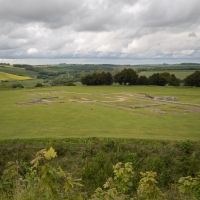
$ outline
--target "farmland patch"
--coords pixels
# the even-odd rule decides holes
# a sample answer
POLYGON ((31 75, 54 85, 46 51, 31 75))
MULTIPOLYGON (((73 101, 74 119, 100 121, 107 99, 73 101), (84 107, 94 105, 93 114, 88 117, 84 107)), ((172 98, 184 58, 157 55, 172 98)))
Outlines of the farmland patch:
POLYGON ((3 72, 0 72, 0 80, 28 80, 33 79, 27 76, 20 76, 16 75, 3 72))

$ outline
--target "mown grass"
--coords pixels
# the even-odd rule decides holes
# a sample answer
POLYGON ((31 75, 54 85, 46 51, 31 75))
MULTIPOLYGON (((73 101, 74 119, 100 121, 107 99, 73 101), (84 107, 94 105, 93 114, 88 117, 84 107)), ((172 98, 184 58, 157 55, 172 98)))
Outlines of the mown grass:
POLYGON ((148 77, 155 73, 170 72, 168 73, 173 74, 178 78, 182 80, 188 76, 189 75, 195 72, 195 70, 165 70, 167 71, 161 70, 157 70, 153 71, 155 70, 152 70, 148 71, 143 71, 139 73, 140 76, 144 76, 148 77))
POLYGON ((183 140, 187 139, 196 140, 200 140, 200 135, 199 131, 200 127, 199 121, 200 115, 199 111, 200 107, 196 107, 188 105, 179 105, 168 103, 158 102, 135 98, 135 94, 145 94, 157 96, 174 96, 178 97, 180 102, 200 104, 200 95, 199 88, 166 87, 138 86, 126 86, 95 87, 78 86, 74 87, 52 87, 46 88, 28 89, 0 91, 0 128, 0 139, 30 138, 58 138, 101 137, 124 138, 143 138, 156 139, 183 140), (148 105, 154 103, 160 103, 161 105, 153 107, 148 107, 133 109, 125 106, 120 106, 117 104, 132 105, 148 105), (38 103, 30 103, 32 99, 37 99, 39 98, 47 98, 38 103), (119 102, 116 96, 123 96, 128 98, 126 100, 119 102), (106 98, 105 94, 110 98, 106 98), (128 95, 129 92, 132 96, 128 95))
POLYGON ((33 79, 27 76, 20 76, 16 75, 3 72, 0 72, 0 80, 26 80, 33 79))

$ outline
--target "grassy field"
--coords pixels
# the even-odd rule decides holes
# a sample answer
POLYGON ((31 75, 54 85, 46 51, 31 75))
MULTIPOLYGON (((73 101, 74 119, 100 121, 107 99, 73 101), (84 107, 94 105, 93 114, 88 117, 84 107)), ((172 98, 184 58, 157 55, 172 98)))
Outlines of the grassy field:
MULTIPOLYGON (((171 74, 173 74, 178 78, 182 80, 187 76, 195 72, 195 70, 166 70, 167 73, 168 72, 171 74)), ((159 73, 166 72, 163 70, 158 70, 160 71, 155 70, 157 71, 151 70, 153 71, 149 70, 151 71, 143 71, 139 73, 140 77, 142 75, 148 77, 155 73, 159 73)))
POLYGON ((200 107, 191 104, 200 104, 200 88, 172 87, 138 86, 109 86, 95 87, 78 86, 74 87, 56 87, 14 90, 4 90, 0 91, 0 114, 0 139, 28 138, 61 138, 103 137, 126 138, 143 138, 156 139, 183 140, 187 139, 196 140, 200 140, 200 126, 199 122, 200 116, 200 107), (179 97, 178 101, 183 104, 177 104, 149 99, 143 95, 160 96, 166 96, 179 97))
POLYGON ((16 75, 3 72, 0 72, 0 80, 26 80, 33 79, 27 76, 20 76, 16 75))

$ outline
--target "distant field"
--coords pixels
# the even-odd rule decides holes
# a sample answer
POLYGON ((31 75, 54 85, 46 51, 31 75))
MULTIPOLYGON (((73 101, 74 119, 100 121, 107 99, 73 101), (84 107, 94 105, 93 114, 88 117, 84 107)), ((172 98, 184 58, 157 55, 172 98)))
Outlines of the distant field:
POLYGON ((183 140, 187 139, 196 140, 200 140, 200 88, 172 87, 140 86, 114 86, 90 87, 84 86, 66 87, 55 87, 14 90, 0 91, 0 139, 29 138, 67 138, 72 137, 76 138, 89 137, 135 138, 163 139, 172 140, 183 140), (162 97, 164 96, 177 97, 180 104, 171 103, 163 101, 148 99, 148 95, 162 97))
MULTIPOLYGON (((178 78, 182 80, 187 76, 195 72, 197 70, 169 70, 165 72, 170 72, 168 73, 173 74, 178 78)), ((148 77, 155 73, 161 73, 166 71, 162 70, 158 71, 153 71, 154 70, 150 71, 143 71, 139 73, 140 77, 142 75, 148 77)))
POLYGON ((17 75, 21 75, 31 77, 37 76, 39 74, 36 72, 23 69, 25 68, 21 68, 10 66, 0 66, 0 72, 3 72, 17 75))
POLYGON ((3 72, 0 72, 0 80, 26 80, 33 79, 27 76, 20 76, 16 75, 3 72))

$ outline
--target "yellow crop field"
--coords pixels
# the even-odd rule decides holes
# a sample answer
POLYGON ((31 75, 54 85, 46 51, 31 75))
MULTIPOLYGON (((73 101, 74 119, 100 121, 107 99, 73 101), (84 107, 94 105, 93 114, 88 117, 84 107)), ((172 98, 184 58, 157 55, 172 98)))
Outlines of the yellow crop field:
POLYGON ((33 79, 27 76, 20 76, 16 75, 3 72, 0 72, 0 80, 26 80, 33 79))

